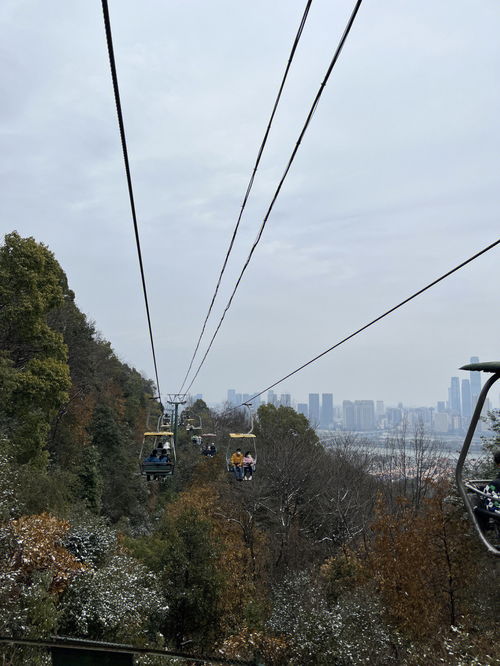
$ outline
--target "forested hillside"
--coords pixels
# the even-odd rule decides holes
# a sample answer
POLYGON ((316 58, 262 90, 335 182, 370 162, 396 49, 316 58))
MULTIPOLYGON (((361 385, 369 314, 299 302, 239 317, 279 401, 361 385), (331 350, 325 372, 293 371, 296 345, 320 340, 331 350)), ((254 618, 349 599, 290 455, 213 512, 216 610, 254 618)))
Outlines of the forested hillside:
MULTIPOLYGON (((251 481, 237 482, 226 470, 227 433, 244 429, 244 415, 234 411, 212 412, 199 400, 189 410, 209 431, 217 433, 218 455, 206 458, 184 430, 180 434, 176 472, 172 478, 147 482, 138 472, 143 431, 161 414, 152 383, 122 362, 77 306, 62 269, 48 248, 15 232, 6 236, 0 251, 0 635, 30 638, 60 635, 186 650, 200 655, 217 653, 228 658, 255 658, 274 666, 385 664, 490 665, 500 663, 498 644, 498 592, 495 565, 473 534, 437 446, 421 428, 388 441, 387 456, 374 455, 345 433, 326 451, 304 417, 288 407, 261 406, 254 429, 258 444, 257 470, 251 481)), ((3 665, 46 664, 48 656, 37 649, 2 647, 3 665)), ((144 664, 180 663, 163 658, 141 658, 144 664)))

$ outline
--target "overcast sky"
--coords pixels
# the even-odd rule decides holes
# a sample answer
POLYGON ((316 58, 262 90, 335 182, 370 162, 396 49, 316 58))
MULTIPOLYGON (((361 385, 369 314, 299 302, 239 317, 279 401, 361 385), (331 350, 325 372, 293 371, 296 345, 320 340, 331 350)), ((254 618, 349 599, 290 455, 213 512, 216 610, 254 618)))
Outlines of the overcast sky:
MULTIPOLYGON (((500 3, 496 0, 365 0, 232 306, 205 365, 191 390, 211 402, 224 400, 228 387, 244 393, 259 391, 500 237, 500 3)), ((163 394, 179 390, 207 310, 306 0, 110 0, 110 13, 163 394)), ((3 0, 0 6, 1 102, 0 109, 1 231, 31 235, 50 247, 66 272, 78 304, 124 360, 153 378, 153 368, 99 0, 3 0)), ((484 360, 500 360, 499 247, 274 390, 303 402, 309 392, 333 392, 336 405, 344 399, 383 399, 389 404, 428 405, 447 398, 449 379, 473 354, 484 360)), ((210 335, 234 285, 354 4, 346 0, 314 0, 220 294, 210 335)))

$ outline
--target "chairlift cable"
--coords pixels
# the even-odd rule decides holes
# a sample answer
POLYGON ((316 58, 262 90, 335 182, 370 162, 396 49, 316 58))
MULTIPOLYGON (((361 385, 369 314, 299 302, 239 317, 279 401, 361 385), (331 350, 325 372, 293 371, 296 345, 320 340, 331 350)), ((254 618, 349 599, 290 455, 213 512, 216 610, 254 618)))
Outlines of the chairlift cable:
POLYGON ((187 393, 196 379, 210 351, 214 341, 222 325, 226 314, 229 309, 246 270, 250 262, 254 252, 261 239, 263 232, 282 187, 298 151, 300 145, 319 103, 321 97, 351 29, 362 2, 362 0, 357 0, 324 78, 315 97, 303 127, 285 169, 260 227, 259 231, 241 271, 234 288, 213 335, 206 351, 191 381, 186 390, 187 393))
MULTIPOLYGON (((298 373, 324 356, 375 324, 420 295, 436 285, 492 249, 500 243, 500 238, 453 268, 427 285, 363 326, 316 356, 254 395, 246 402, 250 403, 256 398, 275 387, 287 379, 298 373)), ((233 411, 247 404, 243 403, 227 411, 233 411)))
POLYGON ((113 44, 108 4, 107 0, 102 0, 102 6, 108 52, 117 114, 127 182, 131 210, 138 257, 148 325, 159 401, 162 404, 153 333, 145 277, 137 219, 135 201, 133 190, 126 138, 121 104, 113 44))
POLYGON ((258 152, 253 171, 248 184, 234 230, 231 239, 218 279, 204 322, 185 376, 179 391, 181 392, 186 382, 192 367, 208 322, 224 274, 238 231, 240 224, 254 181, 269 134, 292 62, 304 28, 312 1, 308 0, 291 51, 273 108, 263 139, 258 152))

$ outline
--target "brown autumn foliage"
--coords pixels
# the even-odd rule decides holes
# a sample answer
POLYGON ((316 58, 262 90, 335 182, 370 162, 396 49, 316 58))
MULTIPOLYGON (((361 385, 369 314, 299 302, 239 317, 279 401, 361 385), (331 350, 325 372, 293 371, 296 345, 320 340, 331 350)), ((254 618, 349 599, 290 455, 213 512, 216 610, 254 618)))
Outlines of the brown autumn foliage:
POLYGON ((285 640, 281 637, 274 637, 260 631, 253 631, 244 625, 238 633, 230 636, 224 641, 221 650, 225 657, 236 659, 255 659, 256 657, 268 666, 287 666, 290 662, 290 649, 285 640))
POLYGON ((10 570, 16 572, 27 580, 37 571, 43 572, 50 571, 52 576, 49 591, 59 594, 64 590, 73 576, 87 567, 76 559, 62 544, 62 539, 71 527, 67 521, 60 520, 46 513, 38 515, 24 516, 9 523, 8 529, 12 538, 10 555, 5 565, 10 570))
POLYGON ((391 617, 399 627, 412 636, 428 637, 462 624, 477 588, 480 569, 473 565, 478 557, 478 549, 469 532, 468 525, 461 511, 447 498, 448 488, 443 484, 436 488, 433 498, 424 500, 422 509, 416 516, 412 507, 405 500, 400 499, 399 511, 393 514, 389 513, 385 504, 380 498, 377 504, 375 521, 372 526, 375 536, 369 562, 391 617))

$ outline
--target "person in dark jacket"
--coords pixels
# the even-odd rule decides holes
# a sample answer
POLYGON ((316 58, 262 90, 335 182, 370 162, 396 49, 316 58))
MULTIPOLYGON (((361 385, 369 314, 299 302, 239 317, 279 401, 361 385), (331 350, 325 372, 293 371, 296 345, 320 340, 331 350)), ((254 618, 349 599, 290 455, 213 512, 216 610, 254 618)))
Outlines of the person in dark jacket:
POLYGON ((159 462, 164 463, 170 463, 171 461, 168 449, 164 449, 163 448, 159 457, 159 462))
POLYGON ((144 461, 145 462, 159 462, 159 456, 157 455, 157 451, 155 448, 150 454, 144 461))

